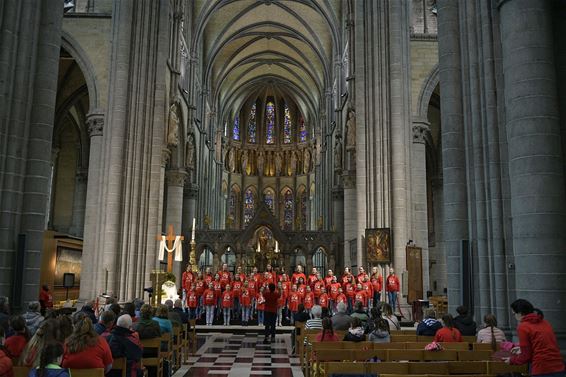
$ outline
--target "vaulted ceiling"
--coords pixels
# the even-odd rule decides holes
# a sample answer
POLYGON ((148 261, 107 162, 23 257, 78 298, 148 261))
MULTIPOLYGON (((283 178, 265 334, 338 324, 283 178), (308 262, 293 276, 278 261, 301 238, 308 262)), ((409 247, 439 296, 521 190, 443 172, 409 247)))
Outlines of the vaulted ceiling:
POLYGON ((195 27, 193 51, 198 51, 203 63, 202 84, 208 89, 211 106, 215 107, 220 120, 225 119, 234 113, 245 100, 256 93, 275 88, 293 98, 307 119, 315 119, 324 107, 324 92, 332 87, 333 58, 341 48, 340 18, 342 0, 196 0, 194 4, 195 27))

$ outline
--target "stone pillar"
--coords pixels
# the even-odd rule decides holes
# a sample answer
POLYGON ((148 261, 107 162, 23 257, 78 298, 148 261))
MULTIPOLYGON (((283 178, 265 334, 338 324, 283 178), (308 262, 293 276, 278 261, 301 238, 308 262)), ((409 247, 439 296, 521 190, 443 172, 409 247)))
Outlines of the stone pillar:
POLYGON ((349 210, 343 212, 344 217, 343 224, 344 254, 344 267, 354 265, 358 265, 357 260, 351 260, 350 255, 350 241, 357 239, 357 217, 356 213, 357 205, 356 182, 356 177, 355 172, 349 172, 343 175, 344 190, 343 191, 343 209, 347 208, 349 210))
MULTIPOLYGON (((333 215, 332 219, 331 230, 336 232, 341 240, 343 240, 344 230, 344 189, 340 186, 332 188, 332 215, 333 215)), ((337 255, 337 262, 343 264, 345 260, 343 255, 337 255)), ((343 244, 343 242, 340 243, 343 244)))
POLYGON ((411 180, 413 204, 413 225, 412 238, 417 247, 422 247, 423 299, 426 299, 426 292, 430 289, 429 266, 428 229, 427 206, 426 158, 426 138, 430 136, 430 130, 429 123, 425 120, 415 120, 413 123, 413 130, 412 159, 411 163, 412 171, 412 178, 411 180))
POLYGON ((561 139, 552 29, 553 1, 508 0, 500 4, 502 55, 505 89, 505 116, 509 154, 509 167, 513 240, 513 249, 516 267, 515 277, 517 296, 528 300, 543 311, 546 319, 552 323, 563 346, 566 342, 566 325, 563 320, 563 310, 566 299, 566 255, 564 248, 566 241, 566 208, 564 188, 564 163, 561 139))
POLYGON ((70 234, 78 237, 82 237, 84 231, 85 213, 87 189, 87 171, 80 169, 76 171, 75 180, 75 187, 73 199, 73 206, 71 224, 69 231, 70 234))
MULTIPOLYGON (((90 138, 90 144, 88 177, 85 206, 83 247, 82 262, 83 266, 95 266, 100 264, 100 255, 96 253, 97 247, 98 221, 100 214, 101 177, 102 155, 102 143, 104 124, 104 114, 92 112, 87 115, 86 121, 88 133, 90 138)), ((81 283, 79 296, 81 300, 89 300, 104 292, 104 281, 106 277, 104 269, 107 266, 102 266, 97 275, 94 268, 84 268, 81 272, 81 283)))
MULTIPOLYGON (((166 172, 167 192, 167 197, 166 201, 167 205, 166 212, 166 221, 165 226, 167 230, 171 224, 176 234, 182 231, 183 203, 183 195, 184 187, 188 174, 183 168, 178 170, 170 170, 166 172)), ((181 262, 174 261, 172 269, 173 273, 177 276, 177 281, 180 281, 183 270, 183 265, 189 260, 184 260, 181 262)), ((188 234, 183 234, 186 240, 191 236, 188 234)), ((187 242, 182 246, 186 246, 187 242)))
POLYGON ((464 127, 462 97, 462 85, 459 36, 460 32, 458 2, 450 0, 438 0, 438 7, 439 75, 440 79, 441 105, 441 137, 443 169, 444 217, 444 254, 446 258, 449 312, 453 313, 458 305, 462 303, 461 276, 461 241, 468 239, 467 183, 466 169, 464 127))
MULTIPOLYGON (((185 266, 188 262, 190 247, 189 243, 192 232, 192 226, 193 218, 196 218, 196 203, 198 195, 198 186, 191 184, 185 184, 183 192, 182 222, 182 232, 185 237, 185 245, 187 246, 186 250, 184 249, 183 261, 185 266)), ((197 256, 197 265, 198 263, 198 254, 197 256)))

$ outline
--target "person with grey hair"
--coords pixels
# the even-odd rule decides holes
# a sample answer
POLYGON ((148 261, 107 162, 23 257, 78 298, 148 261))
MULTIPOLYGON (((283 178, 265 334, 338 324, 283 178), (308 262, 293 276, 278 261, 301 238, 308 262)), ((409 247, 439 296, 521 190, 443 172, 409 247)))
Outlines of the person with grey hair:
POLYGON ((189 320, 189 317, 187 313, 183 310, 182 305, 182 300, 180 299, 176 299, 174 303, 174 306, 172 310, 170 310, 170 319, 172 319, 172 314, 177 313, 181 323, 183 324, 187 324, 189 320))
POLYGON ((347 330, 350 328, 352 317, 346 313, 347 309, 347 305, 343 302, 339 302, 337 305, 337 313, 331 318, 332 324, 334 330, 343 331, 347 330))
POLYGON ((138 337, 134 333, 131 329, 133 320, 129 314, 124 314, 117 318, 116 324, 107 339, 109 345, 114 359, 119 358, 126 358, 127 366, 127 376, 138 376, 138 371, 141 376, 140 363, 142 356, 142 347, 138 337))
POLYGON ((30 336, 33 336, 39 327, 39 326, 44 319, 40 312, 41 308, 41 304, 37 301, 33 301, 28 304, 28 311, 22 315, 22 316, 26 323, 26 326, 30 332, 30 336))
POLYGON ((106 333, 109 333, 113 326, 116 319, 116 316, 114 312, 108 310, 103 312, 100 316, 99 322, 98 322, 94 325, 94 329, 95 331, 98 335, 102 335, 106 333))
POLYGON ((320 305, 316 305, 312 307, 311 311, 311 315, 313 318, 308 320, 305 324, 305 329, 322 329, 322 318, 321 320, 322 312, 322 308, 320 305))
POLYGON ((172 300, 166 300, 165 303, 166 308, 167 306, 168 312, 168 319, 175 325, 179 325, 182 323, 182 319, 179 314, 173 311, 174 304, 172 300))

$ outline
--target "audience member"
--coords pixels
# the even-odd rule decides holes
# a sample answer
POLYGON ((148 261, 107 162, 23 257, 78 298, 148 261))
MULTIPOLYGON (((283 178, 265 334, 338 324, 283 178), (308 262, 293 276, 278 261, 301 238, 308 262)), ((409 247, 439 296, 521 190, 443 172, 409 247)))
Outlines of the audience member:
POLYGON ((364 333, 364 329, 361 321, 358 317, 354 317, 353 319, 352 317, 352 322, 350 327, 343 340, 346 341, 360 342, 366 340, 366 337, 364 333))
POLYGON ((4 328, 0 325, 0 376, 4 377, 13 377, 13 364, 4 345, 5 339, 5 335, 4 328))
POLYGON ((73 332, 67 340, 65 344, 65 349, 62 364, 65 368, 87 369, 96 368, 102 368, 107 372, 111 369, 113 360, 110 348, 106 340, 94 331, 92 322, 87 317, 81 318, 79 317, 74 324, 73 332))
POLYGON ((71 375, 69 369, 64 369, 60 366, 64 352, 63 344, 55 342, 48 343, 43 349, 42 348, 39 365, 31 370, 27 377, 70 377, 71 375))
POLYGON ((337 303, 337 313, 331 318, 333 329, 339 331, 345 331, 349 329, 352 321, 352 317, 346 313, 347 305, 343 302, 337 303))
POLYGON ((316 341, 339 341, 339 339, 334 332, 332 322, 333 321, 329 318, 324 318, 322 321, 322 330, 316 337, 316 341))
POLYGON ((373 326, 373 330, 369 333, 368 340, 375 343, 387 343, 391 342, 390 331, 390 327, 387 321, 383 318, 378 318, 373 321, 374 325, 373 326))
POLYGON ((23 318, 30 333, 30 336, 33 336, 37 330, 40 324, 44 319, 40 312, 41 308, 39 302, 35 301, 29 303, 28 307, 28 311, 22 315, 23 318))
POLYGON ((94 325, 94 329, 97 334, 107 336, 110 332, 113 326, 116 319, 115 312, 107 310, 103 312, 100 316, 99 322, 94 325))
POLYGON ((464 336, 475 336, 476 334, 477 326, 474 320, 472 315, 468 313, 468 308, 465 306, 459 306, 456 310, 458 314, 453 320, 455 326, 460 332, 464 336))
POLYGON ((400 330, 401 328, 400 324, 397 318, 393 313, 393 310, 391 306, 387 303, 383 303, 382 306, 382 315, 384 319, 388 322, 390 329, 391 330, 400 330))
POLYGON ((305 323, 310 317, 310 315, 305 309, 304 305, 302 303, 298 305, 298 310, 296 314, 295 315, 295 319, 294 317, 295 322, 305 323))
POLYGON ((173 326, 171 320, 169 320, 168 313, 169 315, 167 306, 161 304, 156 308, 155 315, 153 318, 154 321, 158 322, 161 330, 162 334, 167 333, 172 333, 173 329, 173 326))
POLYGON ((114 312, 117 319, 121 314, 122 312, 122 310, 119 304, 115 303, 113 303, 109 305, 106 305, 105 310, 109 310, 114 312))
POLYGON ((161 331, 160 324, 156 321, 152 319, 153 314, 153 310, 151 306, 147 304, 143 304, 140 310, 140 320, 134 324, 134 329, 138 332, 140 339, 149 339, 156 338, 161 336, 161 331))
POLYGON ((42 322, 36 332, 31 338, 27 344, 20 358, 20 363, 26 366, 35 368, 40 365, 40 354, 47 344, 54 343, 64 344, 59 339, 59 320, 51 318, 42 322))
POLYGON ((438 330, 442 328, 442 324, 436 318, 436 313, 433 308, 428 308, 425 312, 425 318, 417 325, 416 335, 427 336, 434 336, 438 330))
MULTIPOLYGON (((131 329, 132 325, 132 317, 128 314, 123 314, 117 319, 116 324, 107 339, 109 345, 114 359, 119 358, 126 358, 127 364, 127 376, 141 376, 140 362, 142 357, 142 347, 138 338, 131 329)), ((117 371, 113 371, 105 376, 114 377, 112 376, 120 377, 122 374, 117 371)))
POLYGON ((5 342, 5 346, 10 356, 15 364, 17 364, 22 353, 30 337, 27 329, 25 323, 25 321, 22 316, 13 316, 10 321, 10 325, 13 335, 7 338, 5 342))
POLYGON ((66 340, 70 337, 73 332, 73 323, 70 317, 66 315, 63 315, 56 318, 59 324, 58 338, 57 340, 61 343, 65 343, 66 340))
POLYGON ((319 305, 316 305, 311 309, 311 313, 312 319, 307 320, 304 327, 306 329, 322 329, 322 321, 321 317, 322 313, 322 309, 319 305))
POLYGON ((9 331, 9 324, 10 314, 8 298, 4 296, 0 296, 0 326, 4 328, 4 333, 6 336, 10 334, 9 331))
POLYGON ((90 319, 93 324, 93 325, 97 323, 97 319, 93 307, 94 309, 95 304, 94 301, 87 301, 82 307, 80 311, 81 312, 85 313, 86 316, 90 319))
POLYGON ((182 319, 179 313, 173 311, 173 308, 174 304, 172 300, 166 300, 164 304, 167 308, 168 313, 168 317, 167 317, 172 323, 172 325, 179 325, 182 323, 182 319))
POLYGON ((128 302, 124 304, 123 307, 122 311, 120 315, 128 314, 131 318, 133 323, 137 322, 138 318, 136 315, 136 307, 134 303, 132 302, 128 302))
POLYGON ((511 364, 519 365, 530 363, 530 376, 548 375, 564 377, 566 375, 564 361, 560 353, 560 349, 553 329, 549 322, 543 319, 541 315, 535 312, 533 306, 529 301, 522 299, 518 299, 511 304, 511 308, 518 323, 517 332, 519 339, 520 353, 504 360, 511 364))
POLYGON ((359 301, 358 300, 355 304, 355 308, 354 312, 350 315, 353 318, 359 318, 362 324, 362 327, 365 327, 369 318, 369 317, 366 311, 365 311, 363 303, 359 301))
POLYGON ((189 320, 189 316, 187 312, 186 314, 182 307, 182 300, 178 299, 174 301, 174 303, 172 311, 174 313, 178 313, 180 319, 180 323, 183 324, 187 324, 189 320))
POLYGON ((454 320, 450 314, 447 314, 442 317, 442 322, 444 327, 438 330, 435 335, 434 340, 436 342, 441 342, 439 343, 448 342, 462 342, 462 336, 460 332, 454 325, 454 320))
POLYGON ((497 344, 502 342, 506 340, 506 337, 504 333, 501 329, 497 328, 497 322, 496 317, 492 314, 488 314, 484 316, 484 321, 485 327, 479 330, 477 336, 477 343, 491 343, 493 352, 497 350, 497 344))

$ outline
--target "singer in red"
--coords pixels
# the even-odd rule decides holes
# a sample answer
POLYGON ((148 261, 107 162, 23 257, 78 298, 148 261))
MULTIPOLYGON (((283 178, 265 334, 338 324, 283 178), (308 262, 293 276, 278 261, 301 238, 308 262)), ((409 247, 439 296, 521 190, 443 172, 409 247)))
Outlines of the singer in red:
POLYGON ((397 301, 397 297, 400 287, 400 283, 398 277, 396 276, 393 268, 391 268, 390 273, 386 280, 386 290, 388 295, 389 303, 395 312, 397 301))

